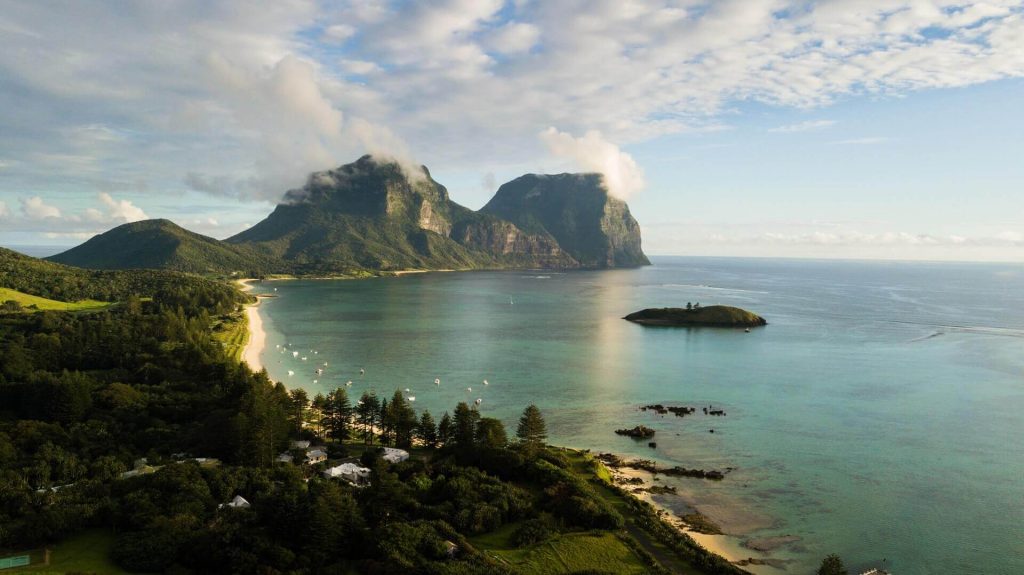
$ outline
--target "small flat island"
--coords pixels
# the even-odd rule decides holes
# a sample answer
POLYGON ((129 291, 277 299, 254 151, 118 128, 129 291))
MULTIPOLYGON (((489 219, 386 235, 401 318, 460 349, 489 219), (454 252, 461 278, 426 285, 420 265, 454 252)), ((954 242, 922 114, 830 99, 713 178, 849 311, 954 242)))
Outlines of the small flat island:
POLYGON ((685 308, 650 308, 632 313, 623 318, 627 320, 644 325, 659 326, 726 327, 741 328, 757 327, 767 325, 767 321, 755 313, 736 307, 717 305, 703 307, 699 305, 685 308))

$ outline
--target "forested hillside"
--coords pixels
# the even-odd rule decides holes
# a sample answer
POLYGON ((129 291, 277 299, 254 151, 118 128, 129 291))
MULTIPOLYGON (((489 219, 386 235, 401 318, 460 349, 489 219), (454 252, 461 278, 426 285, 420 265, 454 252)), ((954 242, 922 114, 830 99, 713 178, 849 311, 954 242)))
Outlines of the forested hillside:
POLYGON ((246 297, 232 287, 185 275, 130 272, 85 272, 6 253, 2 282, 49 295, 102 297, 121 304, 90 312, 0 311, 0 552, 26 553, 48 547, 63 572, 291 573, 529 573, 548 570, 555 560, 555 572, 661 573, 670 571, 737 573, 741 571, 660 522, 653 511, 607 482, 607 472, 590 455, 547 447, 543 415, 534 407, 527 408, 512 439, 502 423, 463 403, 438 417, 415 411, 399 390, 386 396, 367 393, 353 404, 343 386, 326 396, 308 397, 302 389, 288 390, 233 359, 215 339, 211 326, 236 314, 246 297), (323 474, 326 469, 344 462, 366 467, 367 480, 358 486, 323 474), (88 540, 88 552, 105 562, 98 568, 64 552, 88 540), (380 445, 402 448, 413 455, 405 461, 383 459, 380 445), (298 438, 313 443, 315 448, 291 449, 298 438))
POLYGON ((51 261, 92 269, 163 269, 193 273, 226 275, 232 273, 248 276, 284 269, 284 265, 243 246, 237 246, 189 231, 165 219, 155 219, 124 224, 94 237, 82 244, 50 258, 51 261))
POLYGON ((50 262, 25 255, 0 247, 0 287, 8 288, 32 295, 60 301, 96 300, 107 302, 123 302, 132 297, 154 297, 168 305, 181 305, 193 309, 210 309, 249 300, 231 285, 166 270, 137 270, 125 271, 103 270, 88 270, 50 262))

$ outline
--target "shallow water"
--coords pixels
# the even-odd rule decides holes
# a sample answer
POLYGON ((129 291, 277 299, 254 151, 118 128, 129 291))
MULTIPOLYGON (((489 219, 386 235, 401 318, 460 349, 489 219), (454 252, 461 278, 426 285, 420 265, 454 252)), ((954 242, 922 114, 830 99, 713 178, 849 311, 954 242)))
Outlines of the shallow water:
POLYGON ((480 400, 483 414, 504 419, 512 431, 521 409, 532 401, 544 411, 553 443, 632 454, 688 467, 738 468, 720 483, 692 480, 680 482, 699 508, 732 532, 757 537, 791 534, 802 540, 774 553, 794 560, 790 572, 809 572, 827 553, 838 552, 851 567, 884 564, 895 573, 1024 573, 1024 266, 1008 264, 943 264, 689 258, 653 258, 655 265, 641 269, 567 273, 505 272, 436 273, 357 281, 293 281, 256 284, 256 292, 278 291, 261 305, 267 337, 263 361, 273 378, 317 393, 352 381, 353 402, 366 388, 387 395, 408 387, 418 409, 430 409, 436 416, 459 401, 480 400), (619 318, 643 307, 684 305, 688 301, 737 305, 764 315, 771 324, 752 330, 645 328, 619 318), (640 404, 655 403, 721 406, 728 416, 662 417, 636 410, 640 404), (614 428, 641 424, 657 428, 657 449, 613 433, 614 428), (330 365, 322 376, 312 374, 324 361, 330 365))

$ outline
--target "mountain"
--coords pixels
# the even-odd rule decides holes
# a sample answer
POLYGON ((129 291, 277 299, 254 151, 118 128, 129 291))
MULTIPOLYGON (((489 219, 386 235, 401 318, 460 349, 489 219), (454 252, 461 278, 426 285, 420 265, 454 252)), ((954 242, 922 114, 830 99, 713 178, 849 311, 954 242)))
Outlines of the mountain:
POLYGON ((243 246, 235 246, 187 230, 166 219, 155 219, 123 224, 95 237, 76 247, 46 259, 51 261, 84 268, 103 269, 132 269, 153 268, 198 273, 252 272, 268 271, 277 268, 280 264, 243 246))
POLYGON ((451 201, 446 188, 432 179, 426 168, 412 177, 396 163, 365 157, 335 170, 313 173, 302 188, 287 192, 285 198, 265 220, 226 241, 232 245, 249 247, 268 257, 290 262, 298 272, 336 271, 346 268, 389 270, 416 268, 422 269, 520 267, 578 267, 578 263, 565 253, 550 235, 525 233, 512 224, 490 215, 477 213, 451 201))
POLYGON ((411 172, 395 162, 366 157, 333 170, 312 173, 303 187, 289 191, 268 217, 251 228, 223 241, 196 234, 165 220, 152 220, 119 226, 49 260, 77 266, 103 269, 158 268, 199 273, 255 273, 325 274, 412 269, 598 268, 649 264, 641 249, 639 228, 624 202, 608 196, 598 174, 527 175, 503 185, 483 210, 476 212, 451 201, 447 189, 433 179, 425 166, 411 172))
POLYGON ((554 175, 528 174, 502 185, 492 199, 479 211, 513 223, 526 233, 549 236, 555 239, 562 249, 583 267, 592 268, 625 267, 646 265, 650 263, 642 251, 639 225, 630 213, 626 203, 607 194, 600 174, 563 174, 554 175))

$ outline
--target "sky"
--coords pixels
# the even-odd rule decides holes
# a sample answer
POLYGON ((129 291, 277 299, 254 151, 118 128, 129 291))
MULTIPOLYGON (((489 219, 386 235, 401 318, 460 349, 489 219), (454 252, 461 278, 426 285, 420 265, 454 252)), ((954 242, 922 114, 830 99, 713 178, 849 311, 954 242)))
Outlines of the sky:
POLYGON ((790 1, 784 0, 578 0, 274 1, 61 2, 0 0, 0 246, 72 246, 117 224, 148 218, 166 218, 199 233, 224 239, 263 219, 288 190, 302 185, 309 173, 349 163, 365 153, 395 159, 412 172, 424 164, 456 201, 474 209, 483 206, 501 184, 527 172, 600 171, 611 194, 627 200, 641 228, 648 254, 889 259, 1024 261, 1024 1, 875 0, 790 1))

